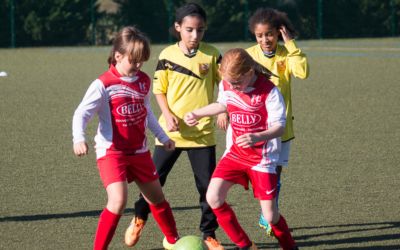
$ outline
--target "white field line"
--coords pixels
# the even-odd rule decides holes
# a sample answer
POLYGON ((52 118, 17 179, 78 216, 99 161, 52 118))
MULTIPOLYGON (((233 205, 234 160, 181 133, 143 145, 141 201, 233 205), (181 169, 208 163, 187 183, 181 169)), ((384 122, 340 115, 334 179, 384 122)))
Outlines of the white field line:
POLYGON ((302 47, 302 49, 307 50, 327 51, 372 51, 370 52, 377 51, 398 52, 400 52, 400 48, 385 47, 381 48, 383 47, 302 47))

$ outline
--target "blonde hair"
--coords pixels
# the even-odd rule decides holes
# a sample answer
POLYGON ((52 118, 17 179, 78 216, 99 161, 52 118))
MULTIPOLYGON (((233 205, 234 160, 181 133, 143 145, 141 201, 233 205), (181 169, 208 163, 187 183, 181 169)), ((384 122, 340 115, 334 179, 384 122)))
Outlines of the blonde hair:
POLYGON ((144 62, 148 60, 150 56, 150 43, 148 37, 142 32, 134 26, 126 26, 118 33, 113 42, 113 46, 108 59, 108 63, 115 65, 116 63, 115 57, 115 53, 118 52, 123 55, 129 55, 129 62, 133 64, 136 63, 144 62))
POLYGON ((247 73, 252 69, 257 74, 263 74, 269 79, 271 75, 275 75, 270 71, 261 65, 256 62, 244 49, 240 48, 235 48, 227 51, 223 56, 219 70, 221 77, 226 76, 234 80, 239 79, 243 75, 247 73))

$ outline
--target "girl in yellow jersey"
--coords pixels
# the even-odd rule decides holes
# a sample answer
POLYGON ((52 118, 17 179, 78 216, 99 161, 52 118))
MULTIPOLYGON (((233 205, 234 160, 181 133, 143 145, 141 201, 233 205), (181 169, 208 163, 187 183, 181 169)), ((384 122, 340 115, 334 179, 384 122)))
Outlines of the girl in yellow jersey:
MULTIPOLYGON (((172 169, 177 159, 183 151, 187 152, 195 178, 196 185, 200 198, 201 215, 200 228, 203 238, 209 249, 224 250, 222 246, 215 238, 215 231, 218 226, 216 218, 206 200, 206 193, 211 177, 216 165, 215 148, 214 122, 212 117, 206 117, 200 120, 198 125, 191 127, 187 126, 183 121, 184 114, 190 111, 208 105, 214 101, 214 91, 220 79, 218 75, 218 65, 221 58, 220 52, 214 47, 206 43, 201 42, 206 28, 206 13, 198 4, 188 3, 177 9, 175 22, 172 30, 178 39, 177 43, 167 47, 160 53, 153 83, 153 92, 160 107, 162 114, 159 119, 160 124, 171 140, 175 141, 175 151, 166 151, 157 139, 153 157, 160 179, 161 185, 165 184, 167 176, 172 169)), ((135 216, 126 232, 125 239, 127 245, 132 246, 137 242, 144 227, 150 211, 145 200, 141 197, 135 204, 135 216)))
MULTIPOLYGON (((292 103, 291 94, 291 76, 301 79, 306 79, 309 74, 309 69, 306 56, 296 44, 294 38, 297 33, 286 14, 277 10, 268 8, 263 8, 258 10, 249 18, 249 29, 255 36, 257 44, 247 49, 247 51, 253 58, 257 62, 275 74, 277 77, 272 76, 271 81, 276 85, 283 95, 286 107, 286 125, 284 133, 281 138, 282 140, 282 148, 277 168, 278 178, 278 194, 281 185, 280 180, 280 175, 283 167, 288 165, 291 142, 294 138, 293 125, 292 103), (283 45, 278 42, 279 40, 283 40, 283 45)), ((266 229, 268 234, 271 235, 271 229, 268 223, 261 214, 259 223, 261 227, 266 229)), ((279 196, 276 196, 277 201, 279 196)))

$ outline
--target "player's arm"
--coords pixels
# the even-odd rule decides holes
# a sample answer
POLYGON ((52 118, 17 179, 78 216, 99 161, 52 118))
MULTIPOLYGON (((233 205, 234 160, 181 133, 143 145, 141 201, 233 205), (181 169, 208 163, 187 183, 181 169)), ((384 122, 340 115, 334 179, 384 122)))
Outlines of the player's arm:
POLYGON ((171 111, 168 104, 167 100, 166 95, 161 93, 162 94, 155 94, 156 99, 159 106, 164 117, 166 121, 167 129, 169 132, 178 131, 179 129, 179 120, 171 111))
POLYGON ((74 154, 78 156, 82 156, 88 154, 88 146, 86 142, 85 136, 85 132, 87 125, 94 115, 99 109, 104 98, 104 86, 100 80, 95 80, 89 87, 84 97, 74 113, 72 125, 73 143, 73 148, 74 154))
POLYGON ((213 103, 199 109, 197 109, 191 112, 189 112, 184 115, 184 119, 185 123, 189 126, 194 126, 198 124, 198 120, 204 117, 209 116, 213 116, 222 113, 226 112, 226 106, 223 105, 219 103, 213 103))
POLYGON ((217 115, 217 119, 216 123, 218 128, 223 130, 226 131, 228 127, 229 123, 229 120, 228 113, 224 112, 226 113, 222 113, 217 115))
POLYGON ((281 34, 285 44, 284 45, 288 51, 287 60, 288 58, 288 68, 291 74, 300 79, 304 79, 308 77, 309 73, 309 68, 306 56, 301 50, 301 49, 297 47, 296 43, 295 43, 293 35, 288 31, 284 25, 280 29, 281 34))
POLYGON ((241 147, 246 148, 250 147, 257 143, 257 142, 269 140, 279 137, 283 135, 286 123, 286 113, 285 104, 282 95, 276 87, 271 90, 265 103, 268 113, 268 119, 267 121, 268 125, 268 129, 260 132, 243 134, 236 139, 236 144, 241 147))
MULTIPOLYGON (((225 131, 226 131, 229 125, 229 117, 227 112, 224 112, 217 115, 217 119, 216 124, 217 122, 217 127, 225 131)), ((220 82, 219 86, 218 97, 218 102, 221 103, 226 106, 226 104, 224 100, 222 100, 224 95, 223 86, 221 82, 220 82)))
POLYGON ((175 147, 175 143, 168 136, 161 127, 158 122, 151 108, 150 99, 150 95, 146 95, 144 103, 147 110, 147 117, 148 127, 153 134, 164 146, 165 150, 170 151, 168 150, 173 150, 175 147))
POLYGON ((158 63, 154 74, 153 85, 153 94, 155 95, 157 102, 166 121, 167 130, 170 132, 177 131, 179 130, 179 120, 173 113, 170 109, 168 103, 166 95, 168 88, 169 83, 168 76, 168 70, 165 66, 163 62, 164 55, 163 52, 160 55, 158 63))
POLYGON ((282 136, 284 132, 285 127, 281 125, 283 124, 277 123, 275 124, 274 124, 267 130, 261 132, 244 134, 240 136, 236 139, 236 143, 239 147, 248 148, 261 141, 265 141, 282 136))

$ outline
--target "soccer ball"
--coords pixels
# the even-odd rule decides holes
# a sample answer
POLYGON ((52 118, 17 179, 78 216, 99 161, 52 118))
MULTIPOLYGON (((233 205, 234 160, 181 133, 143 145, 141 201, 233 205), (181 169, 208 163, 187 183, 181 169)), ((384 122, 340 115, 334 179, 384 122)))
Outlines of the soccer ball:
POLYGON ((191 235, 189 235, 181 238, 176 242, 173 248, 173 250, 208 250, 208 248, 202 239, 199 237, 191 235))

